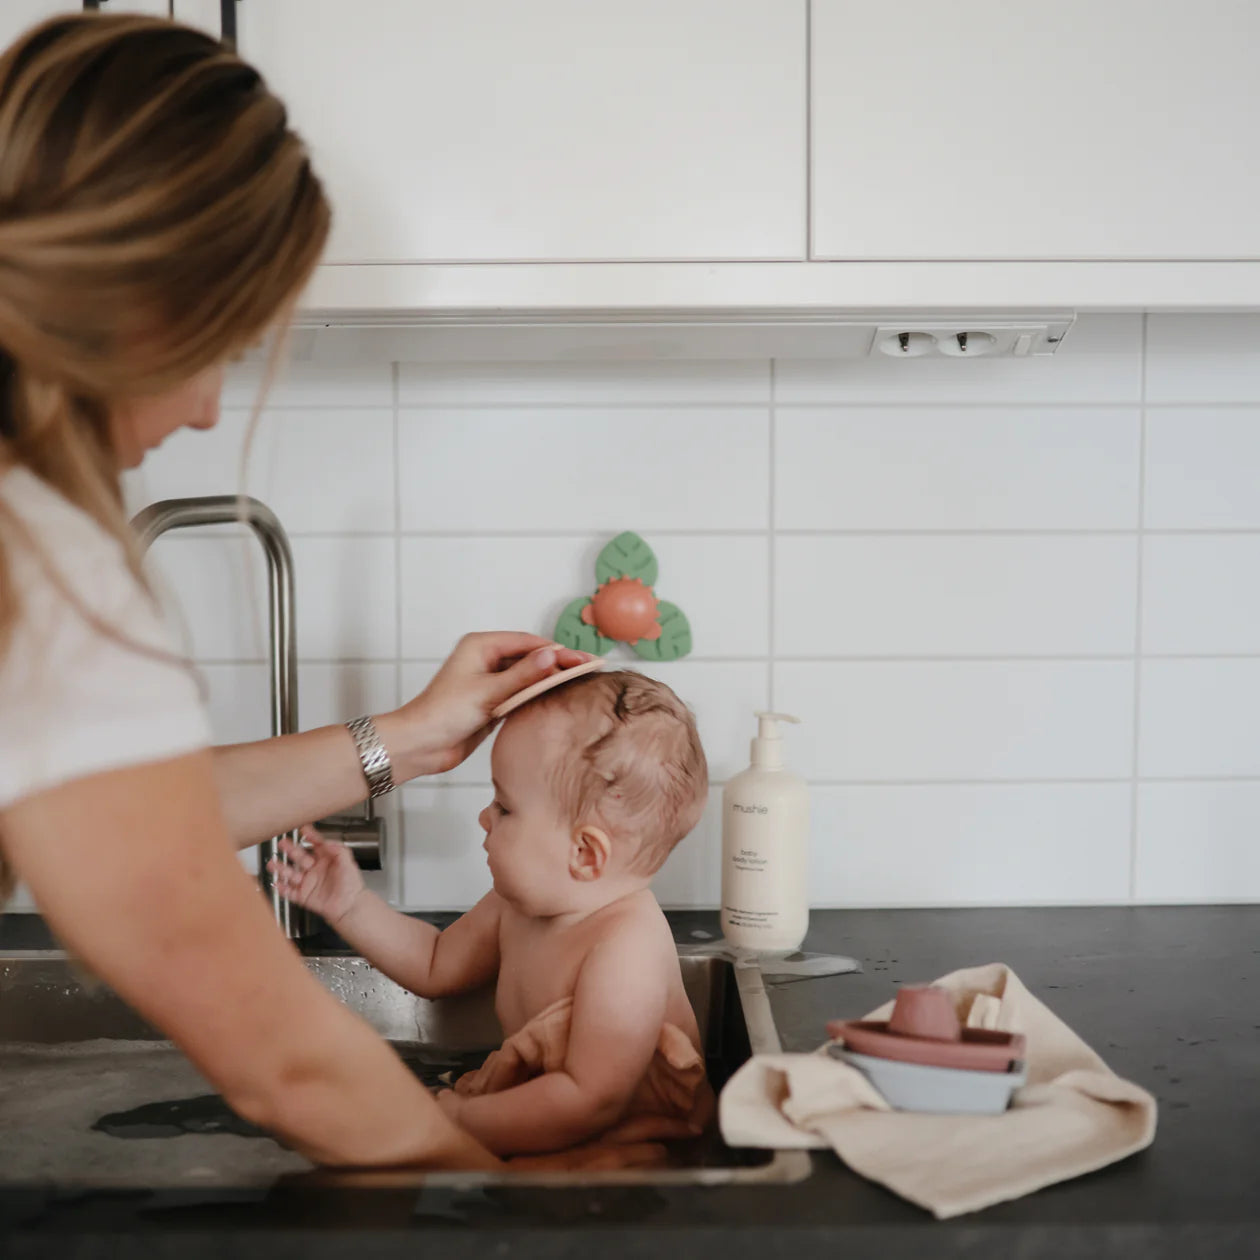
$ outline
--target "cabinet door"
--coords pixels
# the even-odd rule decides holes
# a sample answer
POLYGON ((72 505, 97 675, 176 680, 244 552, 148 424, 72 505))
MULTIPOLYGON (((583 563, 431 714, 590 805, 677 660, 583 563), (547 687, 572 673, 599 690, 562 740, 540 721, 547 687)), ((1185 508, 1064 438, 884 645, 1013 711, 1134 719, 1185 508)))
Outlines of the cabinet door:
MULTIPOLYGON (((81 11, 85 6, 77 0, 0 0, 0 51, 35 24, 58 13, 81 11)), ((101 0, 100 7, 101 12, 143 12, 161 16, 169 16, 170 8, 169 0, 101 0)))
POLYGON ((953 4, 922 0, 873 5, 869 0, 812 0, 812 255, 824 259, 1195 259, 1260 258, 1260 71, 1260 6, 1253 0, 1217 0, 1197 6, 1174 0, 1059 0, 1046 4, 990 0, 953 4))
MULTIPOLYGON (((357 0, 240 0, 238 49, 264 72, 309 144, 335 205, 336 223, 327 261, 509 261, 803 258, 805 250, 805 0, 357 0)), ((177 10, 196 18, 198 0, 177 0, 177 10)))
POLYGON ((15 39, 36 24, 58 13, 78 10, 83 6, 71 0, 0 0, 0 51, 7 48, 15 39))

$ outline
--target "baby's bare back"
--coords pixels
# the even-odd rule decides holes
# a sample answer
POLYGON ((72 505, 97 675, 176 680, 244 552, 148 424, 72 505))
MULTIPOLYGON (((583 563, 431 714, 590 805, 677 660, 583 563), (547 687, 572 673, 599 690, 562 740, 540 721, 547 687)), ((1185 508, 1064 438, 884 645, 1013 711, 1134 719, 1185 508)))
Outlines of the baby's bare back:
POLYGON ((625 934, 645 943, 634 953, 636 978, 642 984, 645 967, 658 975, 665 998, 663 1023, 675 1024, 702 1054, 698 1026, 684 987, 670 927, 652 893, 645 889, 630 895, 573 924, 525 916, 505 904, 500 925, 500 968, 496 993, 496 1009, 505 1036, 511 1036, 561 999, 574 997, 583 964, 595 948, 625 934))

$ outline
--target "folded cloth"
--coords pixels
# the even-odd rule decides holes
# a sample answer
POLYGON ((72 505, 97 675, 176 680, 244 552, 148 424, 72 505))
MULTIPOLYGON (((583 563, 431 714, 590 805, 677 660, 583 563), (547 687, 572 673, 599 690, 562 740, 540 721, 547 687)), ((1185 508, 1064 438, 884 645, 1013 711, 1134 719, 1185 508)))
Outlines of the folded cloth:
MULTIPOLYGON (((712 1119, 716 1103, 705 1072, 705 1062, 684 1031, 668 1022, 662 1027, 653 1057, 618 1124, 598 1138, 599 1146, 624 1142, 639 1143, 687 1135, 688 1130, 701 1131, 712 1119)), ((502 1092, 547 1072, 564 1068, 571 1032, 573 1001, 571 997, 554 1002, 509 1038, 478 1069, 460 1076, 453 1085, 458 1094, 470 1096, 502 1092)))
MULTIPOLYGON (((850 1168, 944 1219, 980 1209, 1106 1166, 1150 1145, 1156 1129, 1156 1102, 1148 1092, 1116 1076, 1096 1053, 1034 996, 1004 964, 993 964, 954 972, 934 982, 950 992, 963 1024, 1026 1034, 1028 1084, 1015 1093, 1010 1110, 998 1115, 946 1115, 893 1111, 861 1072, 826 1053, 754 1056, 730 1079, 719 1100, 719 1123, 728 1145, 777 1148, 830 1146, 850 1168)), ((893 1010, 891 1001, 866 1017, 885 1020, 893 1010)))

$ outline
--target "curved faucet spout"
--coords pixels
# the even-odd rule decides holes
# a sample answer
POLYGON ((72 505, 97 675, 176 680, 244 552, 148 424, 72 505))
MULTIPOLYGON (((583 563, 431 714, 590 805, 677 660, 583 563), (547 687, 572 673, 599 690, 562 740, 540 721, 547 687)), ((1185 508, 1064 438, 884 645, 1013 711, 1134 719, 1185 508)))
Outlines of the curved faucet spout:
MULTIPOLYGON (((262 545, 267 563, 270 645, 272 735, 292 734, 298 730, 294 567, 288 537, 273 511, 253 497, 222 495, 158 501, 135 515, 131 523, 144 550, 167 530, 197 526, 238 523, 248 525, 262 545)), ((259 881, 279 923, 289 939, 299 939, 313 932, 313 917, 278 894, 266 864, 280 854, 277 836, 258 845, 259 881)))

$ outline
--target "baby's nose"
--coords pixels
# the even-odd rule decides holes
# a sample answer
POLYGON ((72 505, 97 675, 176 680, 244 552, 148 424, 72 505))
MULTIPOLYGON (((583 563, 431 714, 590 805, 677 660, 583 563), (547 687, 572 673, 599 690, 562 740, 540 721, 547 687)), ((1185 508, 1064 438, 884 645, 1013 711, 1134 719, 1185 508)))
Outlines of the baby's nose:
POLYGON ((484 831, 488 834, 490 830, 490 822, 489 818, 490 812, 490 807, 486 806, 478 815, 478 822, 484 831))

